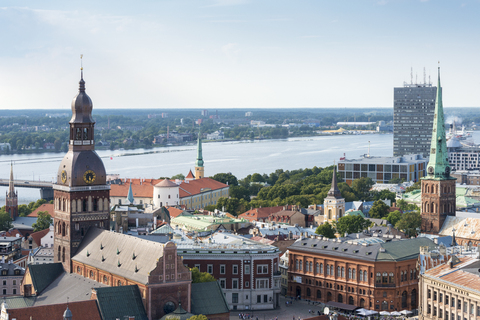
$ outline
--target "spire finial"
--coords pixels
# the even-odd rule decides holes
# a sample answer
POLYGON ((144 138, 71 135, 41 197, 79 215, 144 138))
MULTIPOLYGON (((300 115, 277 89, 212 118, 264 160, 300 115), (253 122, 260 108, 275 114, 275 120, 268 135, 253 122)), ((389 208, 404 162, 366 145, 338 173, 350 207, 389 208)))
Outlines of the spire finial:
POLYGON ((83 54, 80 55, 81 65, 81 79, 79 83, 80 84, 79 89, 81 91, 85 91, 85 81, 83 79, 83 54))

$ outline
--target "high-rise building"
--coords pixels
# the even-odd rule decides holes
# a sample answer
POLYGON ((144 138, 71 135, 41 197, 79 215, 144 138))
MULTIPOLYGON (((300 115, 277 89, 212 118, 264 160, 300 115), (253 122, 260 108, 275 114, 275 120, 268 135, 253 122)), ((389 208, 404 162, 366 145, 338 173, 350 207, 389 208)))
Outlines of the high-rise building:
POLYGON ((439 69, 437 91, 435 107, 435 114, 433 124, 431 131, 431 141, 429 161, 427 165, 427 175, 421 179, 421 228, 422 232, 436 234, 440 231, 447 216, 455 216, 456 202, 455 178, 450 175, 451 169, 448 158, 442 98, 442 90, 440 82, 440 71, 439 69))
POLYGON ((430 83, 416 84, 412 82, 409 84, 405 82, 403 87, 394 88, 394 147, 393 152, 394 156, 403 156, 409 154, 420 154, 424 156, 428 156, 432 129, 435 105, 435 100, 437 88, 430 83))

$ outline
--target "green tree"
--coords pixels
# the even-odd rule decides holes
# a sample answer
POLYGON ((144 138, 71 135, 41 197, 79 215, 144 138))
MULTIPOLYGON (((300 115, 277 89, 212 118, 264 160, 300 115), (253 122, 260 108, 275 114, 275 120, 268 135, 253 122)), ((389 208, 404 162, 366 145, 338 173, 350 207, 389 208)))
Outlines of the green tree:
POLYGON ((34 228, 34 232, 40 231, 46 229, 50 227, 50 226, 53 222, 53 220, 49 214, 45 211, 39 211, 38 213, 37 222, 33 223, 32 226, 34 228))
POLYGON ((217 181, 221 182, 230 186, 236 186, 238 185, 238 181, 236 177, 230 173, 220 173, 216 174, 212 177, 211 178, 217 181))
POLYGON ((417 190, 421 188, 421 181, 418 181, 411 186, 406 188, 405 191, 406 193, 411 192, 415 190, 417 190))
POLYGON ((419 207, 414 204, 411 204, 402 199, 400 200, 398 200, 396 204, 399 208, 400 210, 404 212, 409 211, 415 211, 415 210, 419 211, 419 207))
POLYGON ((4 231, 8 231, 11 227, 12 229, 12 220, 10 216, 6 211, 5 213, 5 207, 2 207, 1 211, 0 209, 0 230, 4 231))
POLYGON ((195 268, 191 268, 190 270, 192 274, 192 282, 195 283, 212 282, 217 280, 210 274, 206 272, 201 272, 197 269, 199 268, 193 267, 195 268))
POLYGON ((179 179, 180 180, 184 180, 185 178, 185 176, 181 173, 178 174, 171 177, 171 180, 179 179))
POLYGON ((349 215, 341 217, 336 223, 335 226, 337 231, 340 235, 344 235, 346 233, 357 233, 362 231, 367 228, 370 224, 370 221, 366 219, 359 215, 349 215))
POLYGON ((212 212, 216 209, 216 206, 214 205, 208 205, 204 207, 204 211, 205 210, 212 212))
POLYGON ((393 226, 395 226, 400 219, 402 218, 402 214, 400 211, 396 210, 394 211, 389 213, 386 218, 389 223, 393 226))
POLYGON ((315 232, 316 233, 325 237, 330 238, 335 238, 335 230, 332 225, 328 222, 318 226, 315 232))
POLYGON ((389 206, 384 203, 384 202, 380 200, 376 200, 378 201, 375 201, 372 207, 369 212, 370 217, 378 219, 384 218, 388 213, 389 206))
POLYGON ((250 200, 250 194, 249 189, 246 188, 242 186, 230 186, 229 189, 229 196, 233 198, 244 199, 248 201, 250 200))
POLYGON ((395 178, 391 179, 387 182, 390 184, 400 184, 404 182, 406 180, 399 178, 395 178))
POLYGON ((370 189, 371 189, 374 184, 373 180, 371 178, 363 177, 362 178, 353 180, 351 188, 359 200, 363 200, 367 201, 371 199, 370 189))
POLYGON ((386 189, 385 189, 378 192, 376 191, 373 192, 373 200, 383 200, 387 199, 391 201, 392 205, 394 202, 395 204, 396 194, 386 189))
POLYGON ((405 212, 400 220, 396 223, 395 227, 398 229, 403 231, 408 237, 416 236, 417 232, 417 228, 420 228, 421 224, 421 216, 419 212, 417 211, 408 211, 410 212, 405 212))
POLYGON ((56 152, 60 152, 61 147, 62 143, 63 142, 57 139, 54 142, 55 153, 56 152))

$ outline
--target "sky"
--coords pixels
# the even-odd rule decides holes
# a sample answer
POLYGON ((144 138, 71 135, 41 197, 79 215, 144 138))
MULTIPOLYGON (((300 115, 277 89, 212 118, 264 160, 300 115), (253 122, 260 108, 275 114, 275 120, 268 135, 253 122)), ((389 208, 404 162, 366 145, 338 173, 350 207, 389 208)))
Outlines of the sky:
POLYGON ((80 55, 83 54, 84 79, 95 108, 153 108, 157 109, 190 108, 214 109, 225 108, 346 108, 393 107, 393 89, 411 81, 411 68, 414 82, 424 82, 424 67, 427 80, 436 83, 438 60, 441 66, 444 107, 479 107, 480 63, 478 57, 480 46, 479 0, 193 0, 39 1, 1 0, 0 8, 0 109, 69 109, 71 101, 78 91, 80 75, 80 55))

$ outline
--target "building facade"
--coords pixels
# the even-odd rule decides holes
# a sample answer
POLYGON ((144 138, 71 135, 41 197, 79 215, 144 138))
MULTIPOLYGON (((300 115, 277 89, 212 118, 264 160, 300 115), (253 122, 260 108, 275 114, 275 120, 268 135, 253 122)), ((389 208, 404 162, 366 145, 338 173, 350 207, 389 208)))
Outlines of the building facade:
POLYGON ((478 258, 463 256, 455 256, 426 271, 420 275, 419 286, 421 296, 419 320, 432 320, 436 319, 451 320, 471 320, 480 318, 480 277, 478 273, 480 262, 478 258))
POLYGON ((402 156, 410 154, 419 154, 426 157, 429 153, 430 142, 434 113, 436 92, 437 88, 425 83, 421 84, 409 84, 405 83, 403 87, 394 88, 394 135, 393 152, 394 156, 402 156))
POLYGON ((220 285, 225 295, 230 310, 256 310, 275 309, 279 304, 279 297, 281 289, 281 278, 279 268, 279 249, 273 246, 266 245, 237 236, 224 233, 216 233, 210 240, 195 244, 186 244, 180 240, 176 240, 178 253, 183 256, 183 262, 190 268, 198 268, 200 272, 207 272, 213 275, 220 285))
POLYGON ((368 156, 358 159, 343 159, 338 162, 338 171, 342 179, 349 185, 356 179, 364 177, 368 177, 377 183, 388 183, 389 180, 394 179, 402 179, 406 181, 417 181, 426 174, 426 164, 428 163, 428 159, 418 154, 410 154, 405 156, 381 157, 368 156))
POLYGON ((418 294, 418 283, 416 266, 420 246, 434 246, 433 240, 419 238, 386 242, 373 238, 356 241, 343 241, 335 239, 324 240, 319 238, 302 238, 289 247, 288 290, 288 295, 325 303, 332 301, 378 311, 411 310, 417 308, 418 294))
POLYGON ((448 159, 442 97, 442 90, 440 80, 440 71, 439 69, 438 80, 437 93, 435 105, 435 112, 431 137, 431 144, 429 152, 429 161, 427 165, 427 175, 421 179, 421 230, 425 233, 429 233, 438 234, 442 227, 447 216, 454 216, 456 208, 456 192, 455 185, 456 179, 450 175, 451 169, 448 159))

